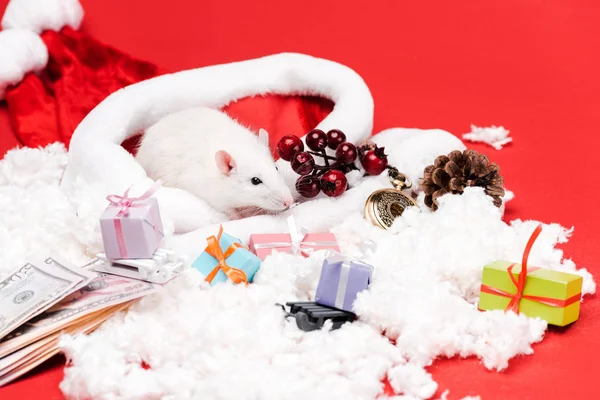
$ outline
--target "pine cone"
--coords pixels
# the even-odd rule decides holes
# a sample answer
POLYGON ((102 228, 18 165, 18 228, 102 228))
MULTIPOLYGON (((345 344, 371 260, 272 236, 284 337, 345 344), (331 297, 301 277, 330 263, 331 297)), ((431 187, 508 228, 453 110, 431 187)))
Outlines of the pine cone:
POLYGON ((494 205, 500 208, 505 192, 503 186, 504 182, 502 177, 499 173, 499 166, 495 163, 489 163, 488 157, 473 150, 465 150, 464 152, 454 151, 446 156, 442 155, 436 158, 433 165, 426 167, 420 185, 425 194, 425 204, 435 211, 438 207, 437 199, 446 193, 462 194, 465 188, 475 186, 483 187, 486 194, 492 197, 494 205))

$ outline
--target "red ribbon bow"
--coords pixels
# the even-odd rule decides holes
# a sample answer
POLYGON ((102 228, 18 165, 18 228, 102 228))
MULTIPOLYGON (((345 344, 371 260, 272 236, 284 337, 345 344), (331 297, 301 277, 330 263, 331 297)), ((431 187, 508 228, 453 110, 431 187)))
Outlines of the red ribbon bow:
POLYGON ((525 286, 528 272, 532 272, 540 268, 535 267, 528 269, 527 263, 530 251, 535 241, 542 231, 542 224, 539 224, 532 234, 525 248, 522 260, 522 267, 517 280, 512 273, 513 268, 515 264, 510 265, 507 269, 510 278, 516 288, 516 292, 513 294, 507 292, 484 284, 481 285, 481 292, 510 298, 511 299, 505 310, 508 311, 510 310, 519 313, 520 301, 526 299, 550 306, 562 308, 579 301, 581 297, 581 293, 564 300, 547 297, 524 295, 523 293, 525 286))

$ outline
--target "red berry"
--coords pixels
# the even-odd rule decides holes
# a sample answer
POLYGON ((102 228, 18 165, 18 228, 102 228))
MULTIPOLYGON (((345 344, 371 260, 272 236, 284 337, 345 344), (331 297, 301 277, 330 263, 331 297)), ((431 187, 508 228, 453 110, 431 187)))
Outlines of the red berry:
POLYGON ((383 148, 377 148, 366 151, 361 159, 361 163, 367 174, 372 175, 378 175, 382 172, 387 168, 388 164, 387 156, 383 153, 383 148))
POLYGON ((306 143, 309 148, 314 151, 320 151, 324 149, 327 145, 327 135, 322 131, 318 129, 314 129, 306 135, 306 143))
POLYGON ((345 134, 341 131, 336 129, 334 129, 327 132, 327 142, 329 147, 334 150, 342 143, 345 142, 346 138, 345 134))
POLYGON ((308 198, 312 198, 318 195, 320 191, 321 187, 320 182, 318 178, 314 176, 302 176, 297 180, 296 185, 296 189, 301 196, 308 198))
POLYGON ((345 175, 340 171, 332 169, 326 172, 321 178, 321 188, 324 194, 331 197, 337 197, 343 194, 347 187, 347 180, 345 175))
POLYGON ((300 152, 304 150, 304 145, 302 141, 297 136, 291 135, 286 135, 280 139, 277 145, 278 152, 281 158, 286 161, 291 161, 291 160, 295 153, 300 152))
POLYGON ((343 163, 351 163, 355 161, 357 157, 357 149, 353 144, 348 142, 344 142, 337 147, 336 152, 336 156, 337 160, 343 163))
POLYGON ((291 166, 293 170, 297 173, 301 175, 306 175, 312 172, 314 168, 315 163, 312 155, 306 152, 297 152, 293 157, 291 162, 291 166))

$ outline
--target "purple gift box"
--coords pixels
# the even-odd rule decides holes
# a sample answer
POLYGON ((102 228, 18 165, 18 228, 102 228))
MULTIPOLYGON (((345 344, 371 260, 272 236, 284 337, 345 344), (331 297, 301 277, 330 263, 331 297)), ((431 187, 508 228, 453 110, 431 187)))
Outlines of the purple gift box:
POLYGON ((163 228, 156 197, 143 196, 136 198, 128 198, 127 193, 123 196, 107 196, 110 202, 109 206, 105 209, 100 218, 100 224, 106 257, 110 260, 125 259, 147 259, 151 258, 163 239, 163 228))
POLYGON ((353 305, 358 293, 368 288, 370 283, 373 270, 373 267, 359 261, 347 260, 340 254, 336 254, 326 258, 323 263, 321 274, 316 293, 315 302, 322 305, 332 307, 353 313, 353 305))

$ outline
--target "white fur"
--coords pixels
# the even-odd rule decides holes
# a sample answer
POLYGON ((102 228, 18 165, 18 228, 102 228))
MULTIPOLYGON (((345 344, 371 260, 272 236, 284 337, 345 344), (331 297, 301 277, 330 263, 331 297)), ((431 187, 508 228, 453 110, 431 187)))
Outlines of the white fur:
MULTIPOLYGON (((365 201, 372 192, 383 187, 391 187, 386 173, 379 176, 369 177, 360 180, 340 198, 321 197, 304 203, 277 216, 263 215, 240 220, 205 224, 201 227, 190 232, 173 237, 170 246, 176 247, 191 257, 196 257, 200 250, 194 245, 213 233, 221 223, 225 230, 246 242, 252 233, 282 232, 287 228, 285 217, 293 213, 297 220, 310 231, 326 230, 334 224, 351 214, 358 215, 362 213, 365 201)), ((461 150, 465 148, 461 141, 451 134, 442 130, 426 130, 396 128, 385 130, 371 138, 378 145, 384 146, 390 163, 397 166, 413 180, 412 192, 418 188, 418 181, 424 168, 439 154, 446 154, 455 149, 461 150)))
MULTIPOLYGON (((300 332, 292 321, 286 322, 276 302, 313 299, 323 254, 317 253, 307 259, 282 254, 267 258, 249 288, 227 284, 209 287, 196 270, 190 270, 157 294, 142 300, 129 311, 112 318, 91 336, 65 337, 60 345, 72 362, 60 387, 68 398, 123 399, 171 398, 250 399, 375 399, 382 389, 381 379, 387 374, 394 390, 408 398, 428 398, 437 387, 424 368, 438 356, 478 356, 487 368, 504 369, 513 355, 532 353, 531 344, 542 339, 546 324, 542 321, 499 311, 483 313, 475 310, 483 264, 500 258, 519 262, 525 244, 536 223, 516 221, 509 225, 501 221, 501 212, 480 189, 468 189, 462 196, 442 196, 439 211, 409 209, 388 232, 370 226, 363 220, 360 207, 371 190, 389 186, 384 176, 367 178, 339 199, 322 199, 301 204, 293 210, 300 224, 311 230, 333 230, 346 255, 361 257, 375 267, 372 286, 354 303, 361 320, 336 331, 300 332), (369 253, 364 243, 375 242, 378 251, 369 253), (141 369, 141 359, 152 367, 148 370, 141 369)), ((0 278, 33 254, 53 251, 79 265, 101 249, 98 216, 105 204, 103 186, 80 184, 73 197, 67 197, 57 186, 68 159, 62 144, 42 149, 11 150, 0 165, 0 278)), ((584 278, 584 294, 595 292, 595 284, 587 270, 579 269, 554 246, 567 240, 571 232, 555 224, 546 225, 530 256, 531 264, 581 274, 584 278)), ((426 144, 399 129, 397 147, 387 136, 390 158, 403 159, 405 170, 417 170, 426 144)), ((285 231, 283 217, 264 216, 226 223, 226 231, 285 231)), ((166 234, 179 253, 199 253, 205 245, 205 236, 197 235, 194 240, 177 240, 194 235, 172 236, 172 227, 166 218, 166 234)), ((423 132, 423 140, 443 141, 444 131, 423 132)), ((447 154, 457 143, 448 138, 448 146, 436 150, 447 154)), ((203 233, 216 233, 214 225, 203 233)))
POLYGON ((441 154, 446 154, 453 150, 465 150, 466 148, 460 139, 448 132, 440 129, 429 129, 427 130, 411 128, 391 128, 379 132, 373 139, 380 147, 384 147, 388 157, 389 164, 394 166, 411 178, 413 185, 413 190, 418 189, 418 182, 422 175, 424 168, 432 163, 435 158, 441 154))
MULTIPOLYGON (((330 61, 300 54, 283 53, 256 59, 195 69, 162 76, 131 85, 112 94, 90 112, 75 131, 70 144, 69 163, 61 185, 68 194, 75 191, 79 182, 102 182, 106 189, 106 193, 121 193, 134 183, 141 190, 152 184, 143 169, 120 145, 124 140, 149 127, 170 113, 194 106, 204 106, 218 108, 243 97, 265 93, 284 94, 306 94, 323 96, 334 101, 335 108, 317 127, 326 131, 335 128, 345 132, 349 141, 357 142, 371 134, 373 113, 373 100, 368 88, 360 76, 346 66, 330 61)), ((206 225, 205 216, 211 214, 204 203, 185 190, 164 187, 156 195, 162 210, 172 218, 177 232, 183 232, 206 225)), ((289 163, 279 160, 277 164, 289 187, 293 188, 297 175, 291 170, 289 163)))
POLYGON ((0 32, 0 100, 4 99, 6 89, 10 86, 19 83, 23 78, 25 74, 31 71, 39 71, 45 67, 48 59, 48 52, 44 43, 40 37, 33 32, 23 29, 11 29, 0 32))
POLYGON ((6 89, 10 86, 19 83, 28 72, 37 72, 46 67, 48 59, 48 51, 39 34, 46 30, 52 30, 59 31, 62 27, 69 25, 75 29, 79 28, 83 15, 83 10, 78 0, 10 0, 1 21, 2 30, 0 34, 0 100, 4 99, 6 89))
POLYGON ((292 204, 293 198, 287 185, 278 172, 268 147, 268 133, 262 129, 259 137, 233 120, 223 112, 205 107, 194 107, 168 115, 145 131, 136 158, 151 179, 164 181, 165 186, 183 189, 204 200, 213 208, 230 216, 235 209, 247 207, 262 208, 275 212, 282 211, 292 204), (219 169, 216 154, 224 154, 224 157, 231 157, 234 168, 227 172, 219 169), (255 186, 250 182, 253 177, 259 178, 263 183, 255 186))
POLYGON ((39 34, 45 30, 53 30, 58 31, 63 27, 67 25, 74 29, 78 29, 81 23, 83 16, 83 10, 78 0, 10 0, 7 6, 3 17, 1 23, 3 29, 21 28, 26 29, 39 34))

